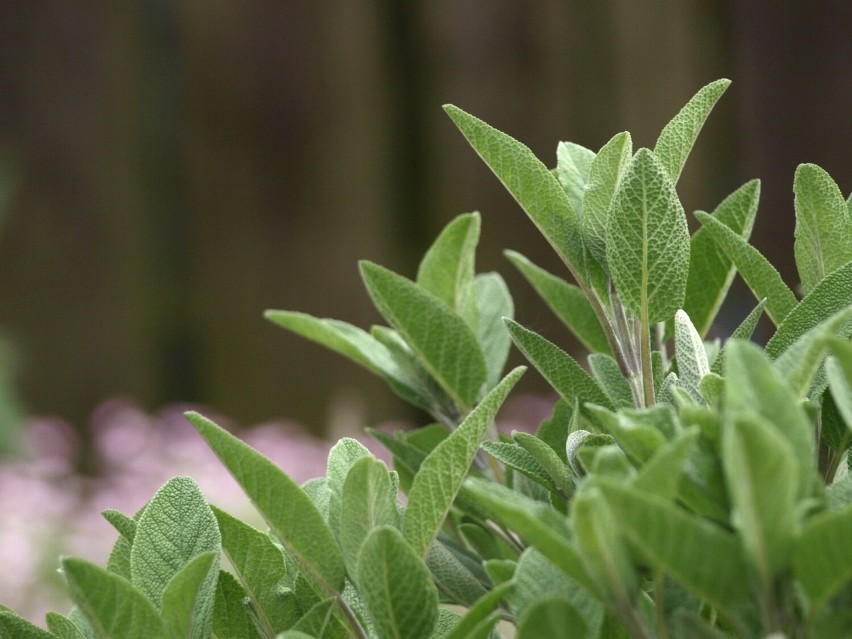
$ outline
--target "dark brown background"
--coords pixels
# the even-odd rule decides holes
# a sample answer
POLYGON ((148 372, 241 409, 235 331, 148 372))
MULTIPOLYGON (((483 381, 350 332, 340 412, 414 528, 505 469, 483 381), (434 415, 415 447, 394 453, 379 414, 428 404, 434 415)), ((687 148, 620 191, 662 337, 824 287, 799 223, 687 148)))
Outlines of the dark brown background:
MULTIPOLYGON (((792 176, 797 162, 814 161, 830 171, 846 194, 852 187, 852 4, 847 1, 557 0, 200 1, 72 2, 67 1, 0 2, 0 143, 17 182, 0 232, 0 323, 18 348, 20 392, 30 412, 60 414, 82 424, 99 401, 119 393, 134 397, 150 410, 177 399, 205 402, 244 423, 286 415, 322 430, 333 398, 346 386, 367 393, 370 421, 405 414, 380 384, 341 359, 269 325, 260 317, 265 308, 287 308, 342 318, 364 326, 377 320, 358 281, 356 260, 365 256, 412 276, 418 257, 446 221, 461 212, 478 208, 485 218, 478 268, 503 272, 516 297, 519 317, 568 347, 572 344, 500 254, 505 247, 520 250, 547 267, 559 269, 544 243, 443 114, 441 104, 453 102, 527 143, 550 165, 559 138, 597 148, 619 130, 631 130, 636 146, 653 146, 657 132, 700 86, 722 76, 735 81, 708 123, 679 186, 687 210, 712 209, 722 197, 753 176, 763 179, 763 198, 753 241, 795 286, 792 258, 792 176)), ((748 298, 728 310, 733 323, 748 311, 748 298)), ((544 389, 528 375, 527 390, 544 389)))

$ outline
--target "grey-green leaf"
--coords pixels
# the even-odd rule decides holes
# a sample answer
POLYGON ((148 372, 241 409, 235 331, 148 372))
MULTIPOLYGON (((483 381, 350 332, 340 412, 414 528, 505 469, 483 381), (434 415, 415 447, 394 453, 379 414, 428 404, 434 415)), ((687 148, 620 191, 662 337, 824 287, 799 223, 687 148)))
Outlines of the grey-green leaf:
POLYGON ((646 326, 670 319, 683 304, 688 273, 690 240, 683 208, 679 200, 672 181, 664 168, 648 149, 640 149, 626 170, 613 200, 607 233, 607 260, 615 287, 624 305, 639 317, 646 326))
POLYGON ((218 574, 219 556, 217 552, 206 552, 196 556, 182 567, 170 580, 163 591, 161 613, 166 639, 209 639, 212 631, 213 612, 218 574))
POLYGON ((549 595, 538 600, 525 610, 518 621, 517 639, 539 639, 545 637, 552 637, 567 636, 580 638, 585 636, 587 630, 585 620, 566 597, 559 595, 549 595))
MULTIPOLYGON (((699 333, 702 337, 706 336, 727 294, 736 272, 730 257, 720 248, 711 236, 709 231, 702 227, 697 230, 690 240, 690 261, 686 292, 683 308, 690 317, 699 333)), ((738 189, 722 201, 713 212, 711 216, 728 227, 746 241, 750 237, 757 211, 760 194, 760 180, 752 180, 738 189)))
POLYGON ((476 301, 479 326, 478 338, 485 358, 487 373, 487 389, 491 389, 500 381, 511 346, 511 339, 503 321, 504 317, 512 318, 514 314, 514 303, 508 288, 499 273, 485 273, 475 277, 473 285, 476 301))
POLYGON ((678 310, 675 316, 675 350, 678 368, 680 384, 689 391, 694 398, 701 401, 701 394, 699 388, 699 384, 702 378, 710 373, 709 363, 704 345, 700 336, 689 317, 683 310, 678 310))
POLYGON ((796 220, 794 254, 802 285, 802 290, 806 294, 827 275, 852 259, 852 221, 849 217, 846 203, 838 186, 827 172, 815 164, 801 164, 796 171, 794 181, 796 220))
POLYGON ((424 557, 442 525, 480 444, 488 428, 506 397, 526 369, 519 367, 508 374, 465 419, 457 429, 431 452, 422 463, 409 492, 403 530, 406 539, 420 556, 424 557))
POLYGON ((177 477, 166 483, 148 504, 139 518, 131 551, 131 582, 148 596, 155 605, 159 606, 166 585, 183 567, 198 555, 208 552, 215 552, 217 557, 221 547, 221 539, 215 517, 196 483, 191 478, 177 477))
POLYGON ((383 526, 373 530, 363 544, 358 561, 358 579, 361 594, 369 612, 370 618, 379 635, 384 639, 426 639, 430 637, 438 617, 438 599, 437 590, 419 552, 408 543, 395 527, 383 526))
MULTIPOLYGON (((49 631, 61 639, 85 639, 85 636, 71 619, 55 612, 48 612, 46 615, 46 622, 49 631)), ((21 639, 27 639, 25 635, 21 635, 21 639)), ((5 638, 0 631, 0 637, 5 638)))
POLYGON ((281 542, 307 572, 329 594, 336 594, 343 585, 345 569, 340 549, 330 529, 315 505, 293 480, 270 460, 198 413, 190 412, 187 417, 235 478, 252 501, 281 542))
POLYGON ((730 337, 711 364, 711 372, 720 375, 724 374, 724 361, 728 344, 732 340, 750 340, 764 309, 766 301, 764 297, 758 304, 745 318, 732 333, 730 337))
POLYGON ((796 542, 793 552, 792 559, 794 572, 811 600, 814 611, 818 610, 835 594, 852 579, 852 546, 849 542, 852 537, 852 508, 848 507, 842 510, 823 514, 809 521, 796 542))
POLYGON ((663 129, 656 143, 654 151, 665 168, 673 183, 677 182, 687 158, 708 116, 718 100, 730 84, 730 80, 720 79, 701 88, 670 122, 663 129))
POLYGON ((766 259, 762 254, 732 229, 706 213, 696 212, 695 216, 708 231, 710 236, 732 261, 740 274, 758 300, 766 299, 766 312, 777 326, 794 309, 797 303, 796 297, 783 281, 779 273, 766 259))
POLYGON ((588 298, 580 288, 550 273, 536 265, 519 253, 506 250, 505 255, 544 300, 555 314, 583 344, 591 352, 611 353, 606 336, 588 298))
POLYGON ((127 580, 81 559, 67 558, 61 563, 68 582, 70 594, 85 616, 100 639, 159 639, 163 637, 163 628, 158 611, 150 600, 127 580))
POLYGON ((592 161, 596 157, 594 152, 578 144, 571 142, 560 142, 557 147, 557 157, 556 176, 567 195, 575 212, 581 216, 583 195, 589 176, 592 161))
POLYGON ((56 639, 56 635, 38 627, 13 612, 9 610, 0 610, 0 639, 56 639))
POLYGON ((377 308, 393 327, 401 334, 432 376, 463 410, 469 409, 476 401, 487 379, 486 363, 477 338, 464 319, 442 301, 413 282, 378 265, 362 260, 360 267, 365 284, 377 308))
POLYGON ((844 340, 834 340, 830 342, 830 347, 833 354, 826 362, 826 371, 830 390, 833 395, 837 408, 848 428, 852 431, 852 343, 844 340))

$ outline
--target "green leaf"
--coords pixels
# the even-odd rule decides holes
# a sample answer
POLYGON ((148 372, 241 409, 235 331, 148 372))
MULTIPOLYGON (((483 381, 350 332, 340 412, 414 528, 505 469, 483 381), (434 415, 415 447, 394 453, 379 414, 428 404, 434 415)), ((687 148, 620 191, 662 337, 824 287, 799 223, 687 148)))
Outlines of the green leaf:
MULTIPOLYGON (((61 639, 85 639, 85 635, 80 630, 72 620, 56 612, 48 612, 46 615, 46 622, 49 631, 61 639)), ((20 635, 20 639, 27 639, 27 635, 20 635)), ((2 632, 0 632, 0 637, 3 637, 2 632)))
POLYGON ((486 441, 482 443, 482 448, 490 455, 508 467, 521 473, 537 483, 554 492, 558 490, 556 485, 547 472, 535 458, 522 447, 514 443, 486 441))
POLYGON ((597 383, 573 358, 558 347, 541 336, 525 328, 513 321, 507 320, 506 324, 514 342, 519 349, 567 403, 573 404, 576 399, 583 403, 590 403, 610 408, 615 408, 606 394, 597 383))
POLYGON ((525 370, 521 366, 508 374, 465 419, 457 429, 434 449, 422 463, 409 493, 403 528, 405 538, 420 556, 424 557, 443 523, 484 435, 506 397, 525 370))
POLYGON ((793 549, 792 559, 794 572, 811 601, 814 614, 835 594, 852 580, 852 546, 849 542, 852 537, 852 506, 840 511, 825 513, 809 521, 798 538, 793 549))
POLYGON ((457 313, 466 319, 472 328, 477 326, 475 301, 471 294, 474 275, 475 251, 480 235, 480 217, 478 212, 459 215, 446 226, 421 260, 415 281, 424 289, 437 297, 457 313))
POLYGON ((378 310, 403 337, 432 376, 463 410, 469 409, 476 401, 487 377, 486 363, 477 338, 464 320, 442 301, 409 280, 373 263, 362 261, 360 265, 363 280, 378 310))
POLYGON ((158 639, 165 635, 158 611, 150 600, 127 580, 81 559, 67 558, 62 561, 62 567, 67 579, 70 594, 85 616, 100 639, 158 639))
POLYGON ((749 340, 751 337, 764 310, 766 300, 764 297, 758 304, 747 316, 733 332, 714 360, 711 365, 711 372, 722 376, 724 372, 724 361, 728 343, 732 340, 749 340))
POLYGON ((581 217, 583 195, 589 178, 591 164, 595 156, 594 152, 578 144, 571 142, 560 142, 557 146, 557 163, 555 174, 559 182, 566 193, 574 211, 581 217))
MULTIPOLYGON (((449 539, 446 545, 439 540, 431 546, 425 562, 435 584, 442 596, 443 600, 449 603, 467 606, 472 605, 487 592, 479 579, 463 562, 460 556, 451 550, 449 539)), ((481 570, 481 566, 477 563, 475 569, 481 570)))
POLYGON ((349 470, 341 494, 341 510, 339 538, 348 572, 353 579, 357 574, 357 560, 362 544, 373 529, 385 525, 400 527, 400 519, 396 501, 396 495, 390 475, 384 464, 371 456, 358 459, 349 470))
POLYGON ((213 621, 213 633, 217 639, 262 639, 255 624, 250 617, 244 604, 247 593, 232 574, 224 571, 220 571, 216 592, 213 621))
POLYGON ((336 594, 343 585, 345 570, 340 550, 330 529, 317 508, 304 491, 296 483, 271 461, 208 419, 195 412, 189 412, 186 416, 231 473, 252 501, 283 545, 296 559, 305 571, 329 594, 336 594))
POLYGON ((106 509, 100 513, 120 534, 122 537, 132 544, 135 536, 137 525, 136 520, 124 514, 117 510, 111 509, 106 509))
POLYGON ((327 459, 326 484, 329 490, 329 514, 328 519, 330 527, 335 534, 339 533, 341 507, 342 503, 342 489, 348 473, 354 463, 363 457, 372 457, 372 453, 362 444, 353 438, 345 437, 337 441, 329 452, 327 459))
POLYGON ((839 412, 848 427, 852 432, 852 345, 847 341, 835 340, 830 343, 830 347, 834 355, 826 360, 826 370, 829 386, 839 412))
POLYGON ((735 419, 757 416, 771 424, 786 441, 796 456, 798 469, 796 483, 799 497, 810 495, 815 479, 813 464, 815 447, 814 434, 810 422, 797 398, 786 383, 777 374, 760 348, 751 343, 737 340, 729 344, 726 362, 725 407, 728 415, 735 419))
POLYGON ((167 639, 208 639, 212 631, 212 620, 218 574, 219 556, 217 552, 206 552, 196 556, 182 567, 170 580, 163 591, 161 613, 164 629, 164 634, 167 639))
MULTIPOLYGON (((686 293, 683 308, 692 320, 698 332, 702 337, 706 336, 727 294, 736 272, 731 259, 717 244, 706 229, 702 227, 690 239, 690 259, 686 293)), ((719 204, 711 216, 729 228, 746 241, 750 237, 757 211, 760 194, 760 180, 752 180, 738 189, 719 204)))
POLYGON ((629 382, 622 374, 617 362, 609 355, 602 353, 593 353, 588 356, 588 363, 594 377, 615 406, 627 405, 633 406, 633 397, 629 382))
POLYGON ((660 446, 648 460, 639 470, 633 482, 634 486, 665 499, 674 499, 678 492, 678 488, 684 473, 687 462, 696 445, 699 433, 697 428, 692 428, 678 435, 675 439, 660 446))
POLYGON ((743 562, 737 559, 743 554, 736 536, 701 518, 688 514, 673 503, 639 489, 609 481, 599 480, 599 484, 620 526, 621 531, 651 566, 666 571, 685 586, 723 611, 736 607, 747 593, 748 579, 743 562))
POLYGON ((675 191, 674 185, 662 164, 646 149, 640 149, 628 166, 613 200, 607 233, 607 260, 618 295, 626 307, 638 316, 646 327, 657 322, 669 320, 682 305, 685 295, 689 261, 689 235, 683 208, 675 191))
POLYGON ((626 168, 632 156, 632 140, 629 132, 623 132, 616 135, 605 144, 591 162, 586 188, 583 194, 582 205, 576 209, 582 212, 581 221, 586 245, 590 253, 602 265, 606 266, 606 236, 612 200, 626 168))
POLYGON ((804 293, 808 294, 825 276, 852 260, 852 225, 846 204, 838 186, 827 172, 815 164, 800 164, 796 170, 794 184, 796 219, 794 254, 804 293))
POLYGON ((573 492, 573 482, 571 478, 571 473, 567 465, 549 445, 537 437, 523 432, 514 431, 512 435, 513 439, 532 456, 545 471, 555 485, 558 491, 567 497, 573 492))
POLYGON ((509 290, 501 276, 495 272, 477 275, 473 284, 479 320, 479 340, 485 359, 487 371, 487 389, 493 388, 501 379, 511 346, 511 339, 503 321, 504 317, 512 318, 514 314, 514 304, 509 290))
MULTIPOLYGON (((221 539, 215 517, 196 483, 190 478, 178 477, 169 481, 159 490, 146 507, 139 518, 131 551, 131 582, 147 595, 158 608, 167 584, 183 567, 198 555, 209 552, 220 553, 221 539)), ((215 582, 210 587, 215 589, 215 582)))
POLYGON ((766 345, 766 353, 774 360, 809 330, 852 304, 852 260, 848 264, 830 274, 818 284, 814 288, 789 314, 778 327, 775 333, 766 345))
POLYGON ((713 239, 735 265, 740 274, 758 300, 766 299, 766 312, 777 326, 797 305, 796 297, 783 281, 779 273, 766 259, 762 254, 734 231, 718 220, 705 213, 696 212, 695 216, 713 239))
POLYGON ((525 611, 518 621, 517 639, 538 639, 544 637, 568 636, 573 637, 584 637, 587 630, 585 620, 573 606, 568 599, 560 595, 549 595, 538 600, 525 611))
POLYGON ((730 80, 720 79, 701 88, 669 123, 663 129, 656 143, 654 152, 667 172, 673 183, 677 182, 686 160, 708 116, 718 100, 730 84, 730 80))
POLYGON ((588 299, 581 289, 538 267, 521 254, 513 251, 506 251, 505 255, 544 300, 555 314, 583 344, 591 352, 611 353, 607 338, 595 313, 588 299))
POLYGON ((346 639, 350 636, 347 629, 336 615, 337 608, 335 599, 329 598, 316 603, 304 614, 292 630, 320 639, 346 639))
POLYGON ((699 384, 702 378, 710 373, 710 369, 704 344, 700 336, 689 317, 683 310, 678 310, 675 315, 675 350, 680 381, 681 385, 689 391, 695 399, 701 401, 701 394, 699 388, 699 384))
POLYGON ((733 418, 724 423, 722 441, 722 462, 733 507, 732 523, 742 536, 744 547, 759 575, 767 597, 774 577, 787 567, 797 522, 795 513, 798 488, 797 458, 789 443, 773 426, 758 416, 737 416, 735 412, 733 418))
POLYGON ((244 591, 244 595, 248 600, 255 612, 258 624, 266 634, 271 635, 286 629, 287 617, 283 616, 286 611, 281 605, 276 588, 287 573, 284 555, 268 535, 218 509, 213 508, 221 532, 223 549, 244 591))
POLYGON ((472 478, 465 481, 464 491, 485 515, 499 524, 514 531, 535 547, 556 566, 575 581, 593 593, 597 593, 596 587, 588 574, 576 549, 569 539, 565 521, 555 510, 539 502, 535 501, 494 482, 472 478))
MULTIPOLYGON (((500 603, 511 591, 513 587, 512 581, 508 581, 496 586, 470 607, 449 633, 445 635, 443 639, 469 639, 482 623, 491 618, 492 613, 496 610, 500 603)), ((496 618, 491 626, 496 625, 496 618)))
POLYGON ((55 635, 38 627, 11 611, 5 610, 0 610, 0 639, 57 639, 55 635))
POLYGON ((567 194, 551 171, 523 144, 452 105, 446 105, 444 109, 474 149, 509 191, 548 241, 567 264, 576 278, 580 267, 584 262, 584 247, 578 214, 574 209, 567 194))
POLYGON ((438 617, 438 594, 429 572, 422 560, 420 551, 412 547, 395 527, 383 526, 373 530, 364 542, 358 561, 358 583, 372 622, 379 636, 390 639, 424 639, 430 637, 438 617))

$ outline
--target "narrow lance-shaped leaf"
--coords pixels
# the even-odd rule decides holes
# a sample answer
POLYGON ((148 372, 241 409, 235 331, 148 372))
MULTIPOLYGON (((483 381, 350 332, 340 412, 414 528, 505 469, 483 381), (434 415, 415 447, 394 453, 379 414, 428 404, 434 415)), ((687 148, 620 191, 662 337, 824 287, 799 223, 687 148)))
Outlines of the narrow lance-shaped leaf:
POLYGON ((645 326, 670 319, 682 305, 685 293, 689 258, 689 235, 683 208, 676 194, 673 183, 663 167, 648 149, 640 149, 628 167, 613 200, 607 235, 607 259, 618 294, 625 306, 639 317, 645 326))
POLYGON ((471 288, 474 276, 475 252, 480 233, 480 215, 475 212, 458 216, 445 227, 421 260, 415 281, 426 290, 442 300, 452 309, 466 319, 473 329, 476 324, 476 310, 471 288))
POLYGON ((485 359, 487 371, 487 389, 493 388, 501 379, 511 346, 511 339, 503 321, 504 317, 512 318, 514 314, 514 305, 510 292, 503 279, 497 272, 476 275, 473 286, 476 299, 479 326, 478 335, 485 359))
POLYGON ((444 440, 423 460, 409 492, 403 530, 406 539, 421 557, 425 557, 452 505, 481 441, 508 393, 525 371, 525 367, 518 367, 508 374, 465 419, 462 423, 448 438, 444 440))
POLYGON ((360 264, 363 279, 370 295, 379 311, 403 337, 433 377, 454 400, 462 410, 468 410, 475 402, 487 378, 486 363, 477 338, 464 320, 442 301, 413 282, 378 265, 363 260, 360 264))
POLYGON ((583 194, 581 222, 586 246, 593 257, 604 266, 606 266, 606 236, 611 205, 613 197, 632 156, 632 140, 629 132, 623 132, 616 135, 605 144, 591 162, 586 190, 583 194))
POLYGON ((798 301, 792 291, 786 286, 777 270, 772 266, 761 253, 740 236, 721 222, 705 213, 696 212, 695 216, 714 240, 734 263, 738 271, 757 299, 766 299, 766 312, 777 326, 795 307, 798 301))
POLYGON ((557 147, 557 165, 555 171, 556 176, 565 191, 572 206, 577 215, 581 217, 583 194, 588 181, 591 164, 595 156, 594 152, 578 144, 570 142, 560 142, 557 147))
POLYGON ((827 275, 852 259, 852 225, 846 204, 838 186, 827 172, 815 164, 801 164, 796 171, 794 181, 796 220, 794 254, 804 293, 808 293, 827 275))
POLYGON ((217 587, 214 608, 213 631, 217 639, 262 639, 254 622, 248 612, 249 608, 244 605, 247 594, 234 576, 230 572, 220 571, 217 587))
POLYGON ((575 286, 537 266, 521 254, 513 251, 506 251, 505 255, 544 300, 556 315, 572 332, 589 351, 610 354, 611 350, 601 325, 587 297, 579 287, 575 286))
POLYGON ((764 310, 766 300, 764 297, 758 304, 746 317, 732 333, 730 337, 711 364, 711 372, 720 375, 724 374, 724 362, 726 351, 728 344, 731 340, 749 340, 751 337, 764 310))
POLYGON ((692 323, 688 315, 682 310, 678 310, 675 316, 675 348, 680 382, 697 400, 701 399, 699 384, 702 378, 710 372, 706 351, 702 340, 692 323))
MULTIPOLYGON (((690 261, 686 292, 683 308, 692 320, 698 333, 703 337, 707 335, 733 281, 736 271, 730 258, 717 244, 711 236, 709 231, 702 227, 693 234, 690 241, 690 261)), ((711 215, 729 228, 746 241, 750 237, 757 211, 760 193, 760 180, 752 180, 738 189, 722 201, 711 215)))
POLYGON ((430 638, 438 616, 438 594, 429 572, 416 550, 407 542, 395 527, 383 526, 372 531, 363 544, 358 561, 358 581, 361 593, 374 626, 381 637, 389 639, 425 639, 430 638))
POLYGON ((840 339, 828 342, 833 355, 826 361, 826 368, 829 386, 834 398, 837 408, 850 431, 852 431, 852 343, 840 339))
POLYGON ((208 639, 212 631, 212 618, 218 574, 219 553, 207 552, 196 556, 171 578, 163 592, 161 614, 166 639, 208 639))
POLYGON ((445 110, 474 149, 505 186, 576 276, 583 261, 583 244, 579 218, 568 197, 557 179, 529 148, 514 139, 452 105, 446 105, 445 110))
POLYGON ((721 79, 707 85, 700 89, 671 121, 663 129, 657 141, 654 151, 673 182, 677 182, 686 160, 708 116, 718 100, 730 84, 730 80, 721 79))
POLYGON ((185 415, 210 446, 250 498, 280 541, 299 562, 303 569, 329 594, 337 594, 343 585, 345 571, 340 549, 330 529, 315 505, 304 491, 287 475, 270 460, 200 414, 191 412, 185 415))
POLYGON ((56 635, 40 628, 11 611, 0 609, 0 639, 56 639, 56 635))

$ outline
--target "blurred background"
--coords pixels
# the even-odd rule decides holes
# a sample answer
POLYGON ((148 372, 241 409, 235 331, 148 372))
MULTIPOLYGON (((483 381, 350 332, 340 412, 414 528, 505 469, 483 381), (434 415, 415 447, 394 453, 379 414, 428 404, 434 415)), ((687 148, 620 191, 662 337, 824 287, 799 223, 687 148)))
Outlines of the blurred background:
MULTIPOLYGON (((207 404, 242 424, 284 416, 322 433, 340 401, 360 405, 367 423, 408 415, 381 383, 342 359, 264 322, 263 309, 280 307, 343 319, 365 327, 379 320, 360 284, 355 261, 366 257, 412 277, 421 254, 447 221, 463 211, 481 210, 484 223, 477 270, 502 272, 515 296, 518 318, 575 352, 577 348, 500 253, 506 248, 519 250, 544 267, 563 273, 547 245, 445 116, 440 105, 452 102, 527 143, 546 164, 554 165, 557 140, 571 140, 596 149, 621 129, 633 132, 635 146, 653 146, 658 131, 699 87, 722 76, 734 81, 709 121, 678 186, 687 211, 712 210, 723 197, 752 177, 762 178, 763 196, 753 240, 794 287, 792 176, 798 162, 815 162, 833 174, 845 194, 852 190, 852 3, 846 0, 770 3, 758 0, 551 0, 199 1, 75 2, 0 2, 0 324, 6 345, 0 350, 24 411, 84 425, 103 400, 121 395, 152 411, 177 400, 207 404)), ((733 326, 754 304, 747 294, 726 310, 733 326)), ((525 390, 544 393, 546 387, 528 374, 525 390)))

